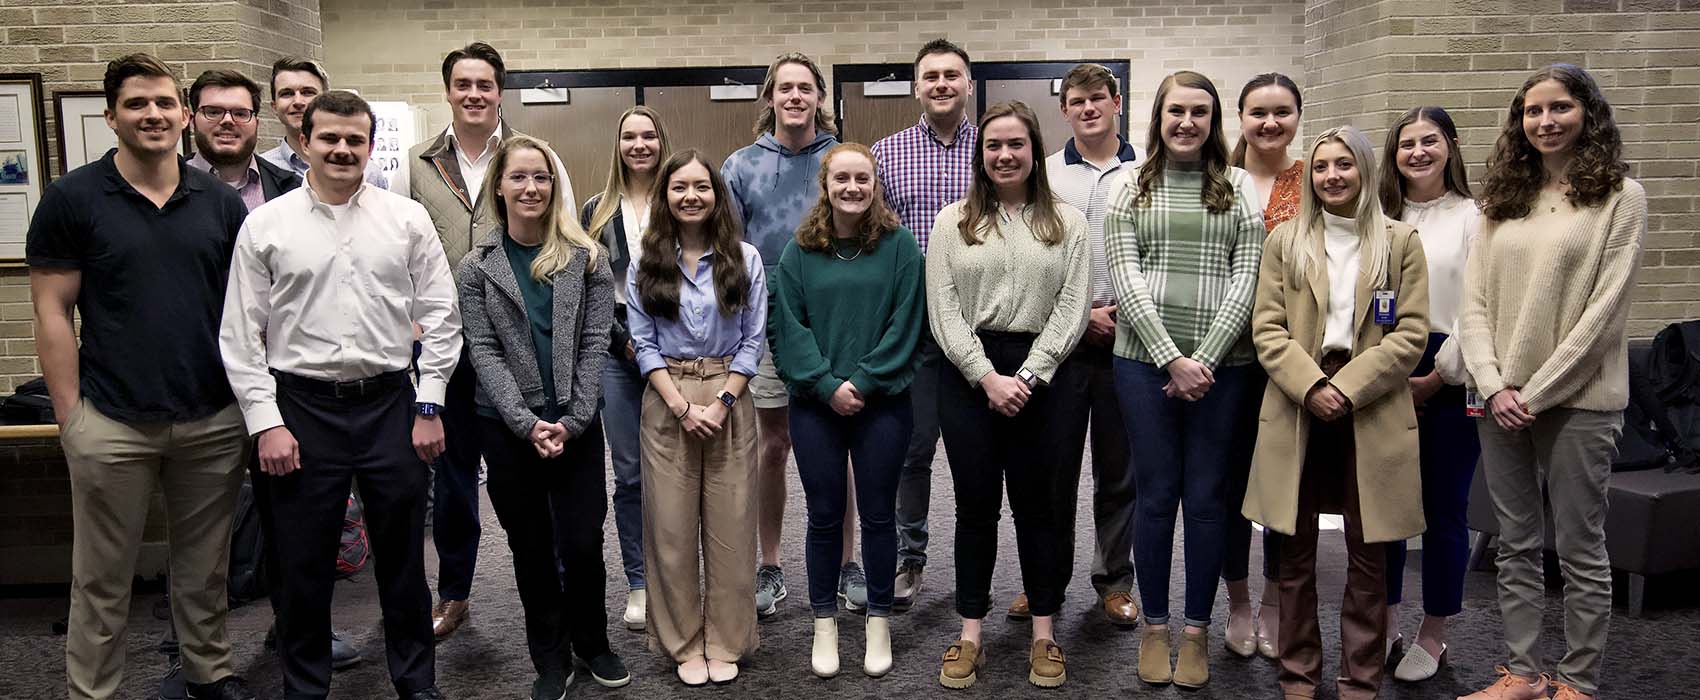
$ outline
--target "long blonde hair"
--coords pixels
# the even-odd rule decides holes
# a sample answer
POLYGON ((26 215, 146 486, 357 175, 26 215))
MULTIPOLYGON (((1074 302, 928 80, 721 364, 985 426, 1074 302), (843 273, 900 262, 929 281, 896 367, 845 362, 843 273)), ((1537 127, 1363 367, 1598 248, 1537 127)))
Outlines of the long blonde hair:
MULTIPOLYGON (((1307 162, 1316 164, 1316 153, 1323 144, 1333 142, 1342 144, 1350 151, 1359 171, 1359 191, 1356 197, 1354 218, 1360 243, 1360 259, 1374 287, 1381 288, 1387 284, 1390 237, 1387 232, 1387 220, 1375 189, 1378 182, 1376 158, 1373 145, 1367 136, 1350 125, 1329 129, 1316 138, 1308 152, 1307 162)), ((1292 222, 1296 230, 1288 241, 1287 259, 1292 261, 1293 279, 1303 279, 1313 265, 1326 265, 1326 260, 1316 260, 1316 242, 1325 235, 1324 208, 1315 192, 1314 171, 1306 172, 1300 198, 1299 214, 1292 222)))
POLYGON ((531 266, 531 278, 539 283, 550 284, 554 275, 566 267, 572 260, 575 248, 583 248, 587 256, 587 266, 594 266, 601 246, 587 235, 575 217, 565 214, 561 192, 565 179, 556 167, 557 157, 547 144, 530 136, 518 135, 504 140, 494 152, 483 186, 482 196, 488 197, 505 234, 510 223, 505 203, 499 193, 509 160, 515 151, 534 150, 542 154, 548 170, 554 181, 543 217, 543 238, 542 249, 531 266))
MULTIPOLYGON (((659 143, 655 160, 657 170, 669 157, 669 142, 659 114, 653 109, 643 105, 636 105, 624 111, 616 122, 611 164, 608 177, 597 206, 589 218, 586 226, 587 232, 593 240, 600 240, 602 230, 614 217, 620 214, 620 202, 630 182, 631 175, 622 155, 620 134, 625 120, 635 115, 645 116, 652 121, 659 143)), ((655 190, 653 185, 645 196, 651 196, 655 190)), ((634 231, 628 235, 637 235, 634 231)))

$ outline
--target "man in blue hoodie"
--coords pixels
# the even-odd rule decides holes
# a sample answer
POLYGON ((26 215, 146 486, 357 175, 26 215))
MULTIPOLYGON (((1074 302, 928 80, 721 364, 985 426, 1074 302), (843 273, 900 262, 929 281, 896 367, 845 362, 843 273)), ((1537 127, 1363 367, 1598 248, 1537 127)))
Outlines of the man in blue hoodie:
MULTIPOLYGON (((771 276, 785 246, 819 196, 818 170, 824 154, 839 142, 827 102, 825 81, 815 62, 803 53, 782 54, 770 65, 762 89, 763 107, 754 130, 758 140, 728 156, 721 170, 744 226, 745 240, 757 248, 767 272, 771 276)), ((758 414, 758 534, 761 548, 757 579, 756 605, 759 616, 772 615, 787 594, 778 556, 787 489, 786 466, 790 449, 787 391, 776 373, 770 348, 763 354, 757 375, 748 386, 758 414)), ((866 603, 866 588, 861 569, 850 562, 841 575, 840 594, 852 610, 866 603)), ((854 514, 847 514, 846 522, 854 522, 854 514)), ((854 528, 845 528, 847 540, 854 528)))

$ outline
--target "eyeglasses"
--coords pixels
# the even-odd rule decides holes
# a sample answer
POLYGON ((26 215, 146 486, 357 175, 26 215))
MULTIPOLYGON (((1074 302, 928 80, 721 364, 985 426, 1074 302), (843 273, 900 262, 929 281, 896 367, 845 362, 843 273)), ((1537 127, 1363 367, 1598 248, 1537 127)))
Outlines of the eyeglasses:
POLYGON ((256 112, 252 110, 243 108, 229 109, 213 106, 203 106, 198 109, 198 115, 210 122, 219 123, 228 115, 234 123, 245 124, 254 120, 256 112))
POLYGON ((505 181, 514 187, 524 187, 529 181, 540 188, 548 187, 552 185, 555 179, 554 175, 547 173, 540 173, 530 174, 515 172, 504 176, 505 181))

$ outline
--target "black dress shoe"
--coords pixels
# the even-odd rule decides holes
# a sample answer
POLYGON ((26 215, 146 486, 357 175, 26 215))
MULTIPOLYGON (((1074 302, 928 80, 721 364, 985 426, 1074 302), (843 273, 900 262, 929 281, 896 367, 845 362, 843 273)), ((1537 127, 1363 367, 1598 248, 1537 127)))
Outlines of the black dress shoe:
POLYGON ((406 696, 405 700, 444 700, 443 694, 434 686, 412 693, 406 696))
POLYGON ((254 700, 256 696, 248 687, 243 679, 238 676, 231 675, 209 684, 187 683, 187 697, 191 700, 254 700))

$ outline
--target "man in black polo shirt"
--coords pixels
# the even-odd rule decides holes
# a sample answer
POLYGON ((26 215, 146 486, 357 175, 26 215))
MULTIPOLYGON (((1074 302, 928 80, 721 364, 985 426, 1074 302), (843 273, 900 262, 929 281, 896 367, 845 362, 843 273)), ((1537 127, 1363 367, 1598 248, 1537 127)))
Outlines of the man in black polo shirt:
POLYGON ((225 581, 231 525, 247 444, 243 423, 220 360, 217 334, 233 245, 246 211, 241 197, 210 175, 186 166, 178 156, 179 139, 188 115, 171 71, 150 55, 134 54, 109 62, 105 73, 106 121, 118 136, 119 148, 50 184, 35 214, 25 244, 35 313, 37 353, 52 398, 71 481, 74 536, 66 659, 70 698, 113 698, 121 681, 131 581, 152 491, 161 486, 169 520, 171 606, 191 698, 253 698, 245 683, 233 673, 225 627, 227 604, 225 581), (83 324, 80 350, 72 312, 80 312, 83 324))

